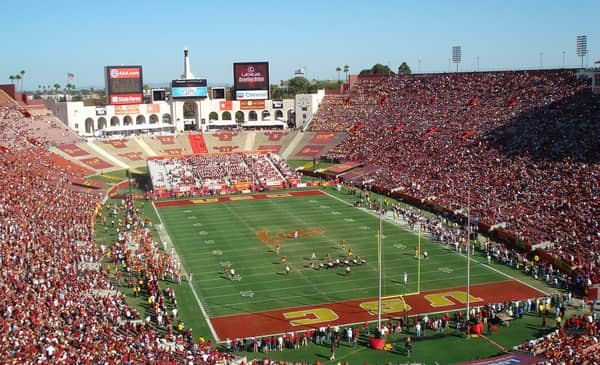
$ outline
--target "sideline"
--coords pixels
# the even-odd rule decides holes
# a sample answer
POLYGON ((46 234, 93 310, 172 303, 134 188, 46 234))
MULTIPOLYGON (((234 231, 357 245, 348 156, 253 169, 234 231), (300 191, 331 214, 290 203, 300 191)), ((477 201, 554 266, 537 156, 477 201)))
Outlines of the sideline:
MULTIPOLYGON (((184 267, 182 262, 179 258, 177 251, 171 240, 167 230, 157 209, 152 201, 152 205, 159 220, 162 228, 157 230, 161 239, 169 243, 174 250, 176 256, 180 262, 182 270, 182 274, 185 273, 187 278, 187 273, 184 267)), ((217 334, 203 305, 196 291, 192 284, 187 279, 186 281, 191 289, 195 299, 209 328, 213 337, 215 340, 215 342, 220 342, 217 334)))
MULTIPOLYGON (((551 294, 545 290, 536 287, 515 277, 501 271, 489 265, 480 262, 471 257, 469 257, 471 262, 487 268, 490 270, 495 272, 512 280, 514 280, 526 286, 536 290, 542 293, 547 296, 550 296, 551 294)), ((383 218, 387 221, 391 223, 401 227, 406 230, 414 234, 414 231, 408 228, 407 225, 398 220, 395 220, 388 215, 383 218)), ((333 195, 325 190, 320 190, 325 194, 330 197, 344 203, 349 206, 352 206, 352 204, 340 198, 333 195)), ((378 215, 372 211, 365 208, 358 208, 365 212, 374 216, 378 215)), ((440 243, 439 241, 434 240, 429 233, 424 233, 423 236, 428 236, 431 240, 435 242, 440 243)), ((455 253, 467 259, 467 255, 460 253, 455 253)))

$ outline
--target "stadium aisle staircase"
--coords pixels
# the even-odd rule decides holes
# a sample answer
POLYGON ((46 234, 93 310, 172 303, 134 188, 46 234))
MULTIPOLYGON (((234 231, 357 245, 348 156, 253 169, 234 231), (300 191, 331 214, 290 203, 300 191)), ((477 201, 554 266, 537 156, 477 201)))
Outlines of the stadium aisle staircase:
POLYGON ((141 138, 135 138, 134 141, 137 142, 142 149, 142 150, 146 152, 147 156, 157 156, 157 153, 141 138))
POLYGON ((297 133, 293 139, 281 154, 281 155, 284 159, 288 159, 292 152, 296 150, 296 148, 302 139, 304 134, 302 133, 297 133))
POLYGON ((110 162, 120 167, 125 169, 130 167, 129 165, 118 159, 114 156, 96 144, 92 142, 87 142, 86 145, 92 150, 110 162))
POLYGON ((192 134, 188 136, 190 146, 191 146, 193 154, 203 154, 208 153, 208 149, 204 139, 204 136, 201 134, 192 134))
POLYGON ((252 132, 247 132, 247 137, 246 142, 243 149, 245 150, 243 151, 251 151, 256 149, 255 142, 257 132, 251 131, 252 132))

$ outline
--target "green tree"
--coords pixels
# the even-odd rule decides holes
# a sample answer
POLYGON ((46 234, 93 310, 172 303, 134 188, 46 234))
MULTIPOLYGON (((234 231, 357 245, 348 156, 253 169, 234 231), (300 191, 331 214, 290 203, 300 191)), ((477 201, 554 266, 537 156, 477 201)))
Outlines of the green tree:
POLYGON ((350 68, 349 65, 346 64, 345 66, 344 64, 343 71, 346 75, 346 82, 349 82, 349 72, 350 68))
POLYGON ((61 87, 59 83, 56 83, 53 85, 55 90, 55 94, 57 94, 59 89, 61 88, 59 87, 61 87))
POLYGON ((342 71, 342 67, 341 69, 338 65, 338 67, 336 67, 337 76, 338 84, 340 81, 340 72, 342 71))
POLYGON ((339 88, 339 82, 337 82, 329 80, 316 80, 318 81, 314 81, 313 85, 315 90, 324 89, 334 90, 338 90, 339 88))
POLYGON ((23 91, 24 77, 24 76, 26 72, 25 70, 21 70, 19 73, 21 80, 21 91, 23 91))
POLYGON ((398 69, 398 74, 409 75, 413 72, 411 70, 410 68, 406 62, 402 62, 398 69))
POLYGON ((363 69, 360 73, 360 75, 387 75, 394 74, 394 72, 388 67, 390 66, 380 64, 376 64, 370 69, 363 69))
POLYGON ((18 89, 19 80, 23 79, 22 78, 20 74, 18 74, 14 76, 16 81, 16 85, 18 89))
POLYGON ((293 78, 289 80, 288 85, 288 92, 294 95, 297 94, 309 93, 310 91, 310 82, 306 78, 298 76, 293 78))
POLYGON ((282 99, 283 97, 283 90, 280 86, 276 85, 271 85, 271 98, 274 99, 282 99))
POLYGON ((10 80, 13 85, 15 81, 15 77, 14 75, 10 75, 9 77, 9 81, 10 80))

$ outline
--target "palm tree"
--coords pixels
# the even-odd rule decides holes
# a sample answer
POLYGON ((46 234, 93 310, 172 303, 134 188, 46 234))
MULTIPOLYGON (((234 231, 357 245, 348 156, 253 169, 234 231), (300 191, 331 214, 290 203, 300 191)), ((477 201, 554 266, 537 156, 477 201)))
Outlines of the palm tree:
POLYGON ((15 75, 15 78, 17 87, 18 89, 18 81, 22 79, 21 75, 20 74, 16 74, 18 75, 15 75))
POLYGON ((60 84, 56 83, 53 85, 55 90, 55 94, 57 93, 60 88, 60 84))
POLYGON ((23 91, 24 76, 26 72, 25 70, 21 70, 19 73, 21 78, 21 91, 23 91))
POLYGON ((343 71, 346 75, 346 82, 349 82, 348 75, 350 69, 348 65, 346 64, 345 66, 344 64, 343 71))
POLYGON ((9 77, 9 81, 10 80, 13 85, 14 83, 15 77, 14 75, 10 75, 9 77))
POLYGON ((339 66, 335 68, 337 69, 336 70, 338 76, 337 78, 339 84, 340 81, 340 71, 342 71, 342 70, 339 66))

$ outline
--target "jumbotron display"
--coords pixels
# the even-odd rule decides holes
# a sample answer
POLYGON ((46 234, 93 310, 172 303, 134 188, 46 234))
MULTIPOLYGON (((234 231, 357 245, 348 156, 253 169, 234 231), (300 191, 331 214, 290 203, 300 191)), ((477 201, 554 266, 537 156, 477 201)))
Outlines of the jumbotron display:
POLYGON ((208 93, 207 86, 207 79, 195 79, 193 80, 173 80, 171 84, 172 89, 171 90, 172 97, 175 99, 204 98, 207 97, 208 93))
POLYGON ((140 104, 143 102, 143 87, 142 66, 105 66, 105 74, 107 97, 107 103, 111 105, 117 105, 140 104))
POLYGON ((236 100, 264 100, 269 99, 269 66, 268 62, 245 62, 241 63, 233 63, 234 75, 234 86, 236 93, 236 100))

